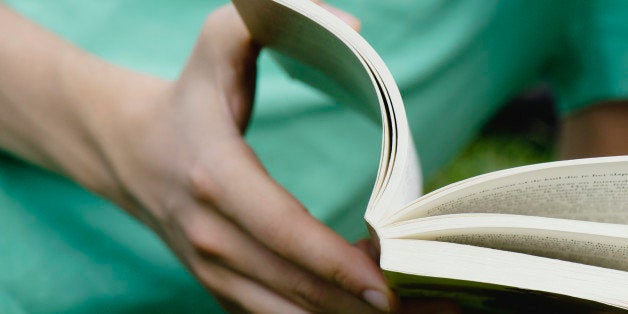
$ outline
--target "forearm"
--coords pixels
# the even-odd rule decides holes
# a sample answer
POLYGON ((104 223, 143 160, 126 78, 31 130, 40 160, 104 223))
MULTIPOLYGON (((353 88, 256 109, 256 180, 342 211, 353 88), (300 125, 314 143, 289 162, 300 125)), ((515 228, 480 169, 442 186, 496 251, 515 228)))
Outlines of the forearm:
POLYGON ((72 178, 87 186, 95 186, 97 181, 102 182, 109 180, 103 157, 99 152, 100 139, 120 110, 132 110, 133 104, 141 104, 143 99, 149 97, 164 86, 165 82, 111 65, 83 51, 32 23, 0 4, 0 148, 36 164, 72 178))
POLYGON ((628 100, 615 100, 601 103, 584 110, 564 119, 561 124, 560 145, 560 158, 577 158, 601 156, 624 155, 628 154, 628 100))

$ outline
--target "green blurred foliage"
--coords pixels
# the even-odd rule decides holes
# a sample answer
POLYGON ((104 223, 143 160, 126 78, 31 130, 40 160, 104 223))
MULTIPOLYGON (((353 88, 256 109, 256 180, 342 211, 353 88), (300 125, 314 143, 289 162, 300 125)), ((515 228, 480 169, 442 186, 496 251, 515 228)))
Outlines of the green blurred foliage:
POLYGON ((550 161, 555 158, 555 148, 557 128, 557 118, 553 108, 553 99, 550 90, 545 86, 539 86, 526 92, 506 105, 486 126, 482 132, 451 162, 434 176, 427 179, 424 192, 426 193, 451 183, 488 172, 525 165, 550 161))

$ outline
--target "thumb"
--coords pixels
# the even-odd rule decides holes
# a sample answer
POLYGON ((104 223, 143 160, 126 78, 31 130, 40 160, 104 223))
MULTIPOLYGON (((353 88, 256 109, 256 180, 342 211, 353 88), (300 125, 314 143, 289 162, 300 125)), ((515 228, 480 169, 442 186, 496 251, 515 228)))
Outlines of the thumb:
MULTIPOLYGON (((253 41, 249 32, 234 6, 230 4, 221 7, 212 12, 206 19, 199 37, 194 51, 191 57, 191 61, 200 61, 203 59, 208 58, 222 61, 222 63, 216 63, 206 69, 214 69, 223 67, 228 68, 240 65, 243 61, 249 65, 254 64, 260 51, 260 46, 253 41)), ((197 63, 189 62, 188 66, 197 63)), ((209 65, 209 63, 201 62, 209 65)))
POLYGON ((218 99, 218 103, 227 105, 224 109, 228 112, 236 125, 242 133, 249 121, 255 92, 256 63, 261 47, 252 40, 248 30, 232 5, 226 5, 211 13, 206 20, 195 47, 178 81, 190 95, 201 96, 196 99, 218 99))

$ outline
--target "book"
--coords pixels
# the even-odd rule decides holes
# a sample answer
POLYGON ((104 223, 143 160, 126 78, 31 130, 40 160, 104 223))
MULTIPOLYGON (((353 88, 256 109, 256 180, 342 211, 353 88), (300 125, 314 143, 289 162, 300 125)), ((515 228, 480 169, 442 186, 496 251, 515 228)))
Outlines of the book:
POLYGON ((373 48, 356 32, 338 18, 308 0, 232 0, 255 40, 265 45, 289 75, 325 92, 344 104, 352 106, 382 124, 381 159, 374 186, 364 217, 373 239, 381 251, 380 265, 391 287, 403 297, 432 298, 452 298, 467 310, 489 312, 628 311, 628 156, 606 157, 553 162, 508 169, 482 175, 452 184, 422 196, 419 161, 411 135, 400 93, 390 72, 373 48))

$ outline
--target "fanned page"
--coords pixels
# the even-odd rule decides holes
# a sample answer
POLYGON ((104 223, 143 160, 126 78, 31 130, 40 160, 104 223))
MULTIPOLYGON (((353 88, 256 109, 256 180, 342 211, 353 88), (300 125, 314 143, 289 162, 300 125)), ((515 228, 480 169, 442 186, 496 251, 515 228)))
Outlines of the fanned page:
POLYGON ((603 304, 628 310, 627 232, 628 214, 628 156, 567 161, 516 168, 484 175, 453 184, 420 198, 420 178, 418 162, 399 92, 389 71, 374 50, 353 30, 336 17, 308 0, 233 0, 254 39, 272 49, 280 63, 290 75, 326 92, 344 104, 350 105, 381 123, 383 132, 380 166, 365 217, 381 244, 381 265, 391 286, 404 296, 441 297, 453 298, 469 308, 487 310, 515 308, 532 304, 541 305, 528 311, 580 311, 584 308, 608 310, 603 304))
POLYGON ((415 148, 409 131, 402 99, 393 78, 381 59, 361 36, 335 16, 308 0, 233 0, 254 39, 279 54, 281 63, 292 76, 320 89, 336 98, 342 103, 351 105, 372 117, 380 117, 383 132, 380 164, 374 188, 367 209, 365 219, 373 226, 385 217, 389 208, 399 208, 420 196, 421 184, 420 170, 415 148))
POLYGON ((467 213, 495 213, 537 216, 623 224, 628 224, 628 156, 618 156, 560 161, 513 168, 486 174, 455 183, 428 194, 409 204, 391 216, 385 223, 389 224, 421 217, 467 213))
MULTIPOLYGON (((499 298, 516 302, 532 297, 533 302, 545 302, 558 298, 561 302, 549 302, 562 311, 571 311, 570 304, 607 311, 601 303, 628 311, 628 155, 555 162, 514 168, 483 175, 453 184, 433 192, 409 204, 393 215, 378 230, 382 251, 380 263, 390 283, 407 295, 439 297, 451 297, 470 307, 478 308, 477 303, 492 304, 489 308, 495 308, 499 298), (600 303, 595 305, 584 300, 600 303)), ((581 308, 573 307, 578 311, 585 311, 581 308)))
POLYGON ((382 239, 382 253, 380 262, 390 284, 396 287, 398 292, 405 296, 445 298, 454 299, 465 308, 491 313, 599 313, 624 313, 628 308, 628 272, 559 260, 474 246, 412 239, 382 239))
POLYGON ((395 224, 378 230, 379 237, 390 239, 414 239, 457 243, 521 253, 625 271, 628 271, 628 226, 624 225, 530 216, 502 214, 455 214, 420 218, 395 224))

